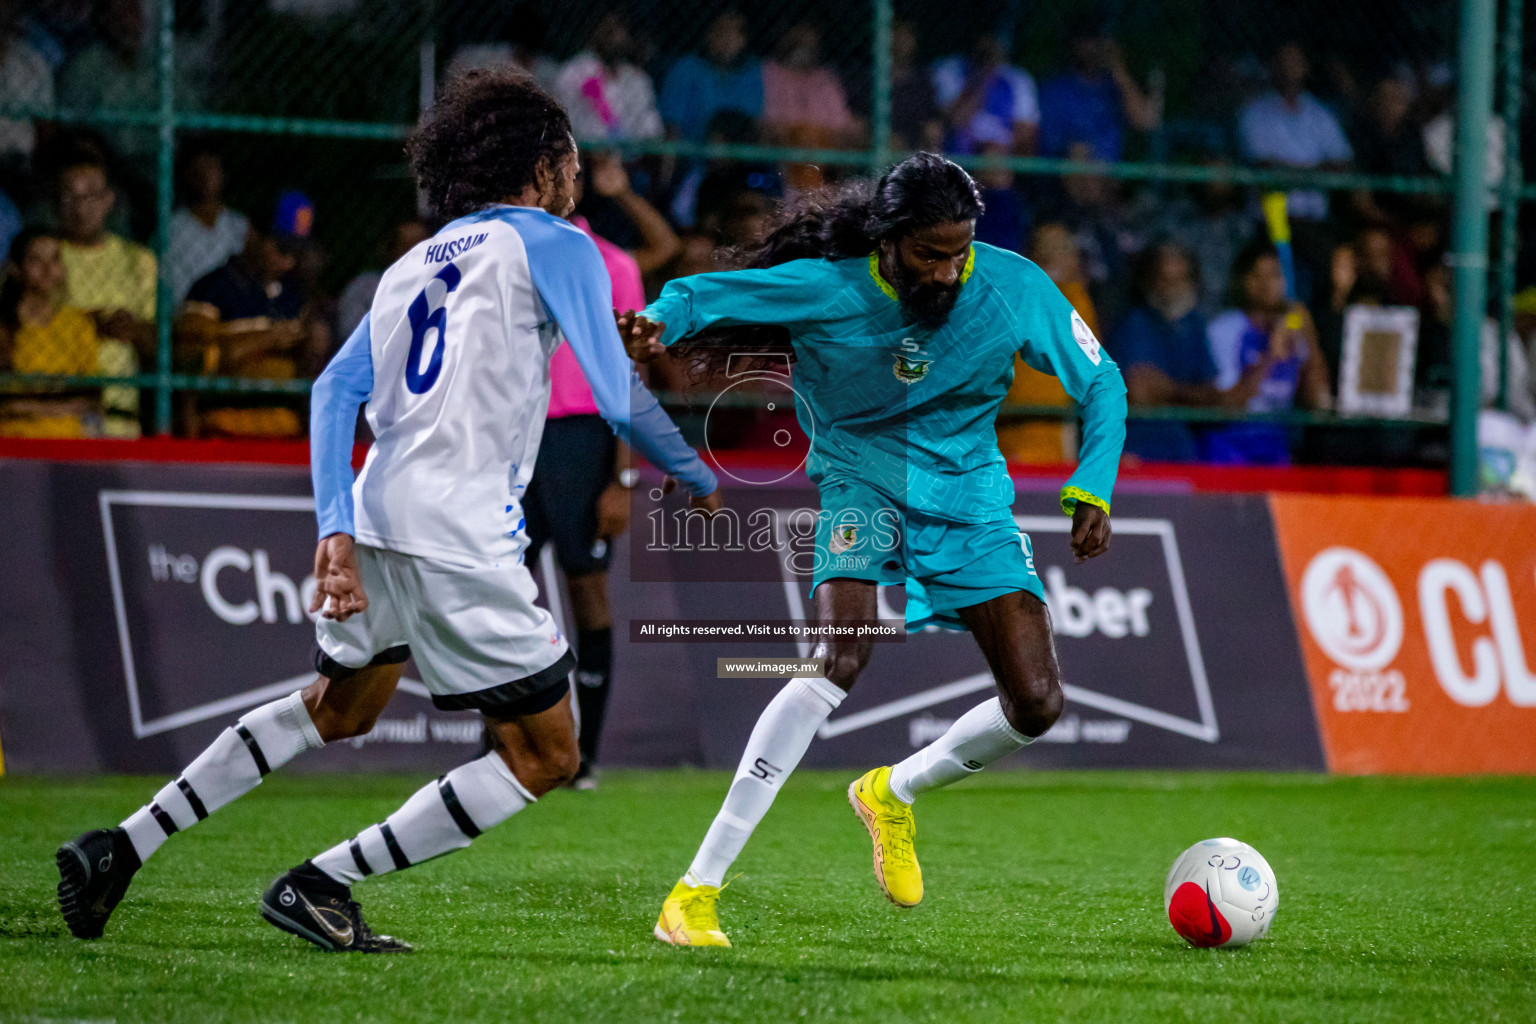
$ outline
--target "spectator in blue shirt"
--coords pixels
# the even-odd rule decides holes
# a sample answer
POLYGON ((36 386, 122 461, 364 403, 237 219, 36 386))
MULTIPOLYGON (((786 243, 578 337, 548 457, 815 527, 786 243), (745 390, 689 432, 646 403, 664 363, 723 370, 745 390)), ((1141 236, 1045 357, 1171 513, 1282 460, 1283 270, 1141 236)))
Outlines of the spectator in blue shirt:
MULTIPOLYGON (((1297 408, 1327 408, 1330 403, 1329 376, 1311 315, 1303 305, 1288 300, 1278 255, 1267 239, 1257 238, 1240 254, 1233 267, 1232 296, 1236 307, 1214 317, 1206 331, 1210 353, 1217 370, 1215 385, 1222 405, 1252 412, 1279 412, 1297 408)), ((1284 425, 1268 422, 1236 423, 1208 432, 1204 439, 1204 460, 1224 464, 1283 465, 1290 463, 1289 432, 1284 425)))
POLYGON ((1122 158, 1126 125, 1143 132, 1155 128, 1161 120, 1162 97, 1157 91, 1143 91, 1127 71, 1117 43, 1096 27, 1080 29, 1073 40, 1071 66, 1067 72, 1047 81, 1040 90, 1040 151, 1047 157, 1063 157, 1073 142, 1087 142, 1098 159, 1114 162, 1122 158))
MULTIPOLYGON (((1175 244, 1166 242, 1148 247, 1138 260, 1137 287, 1139 302, 1128 312, 1111 339, 1110 352, 1125 373, 1130 403, 1143 406, 1217 404, 1213 386, 1218 371, 1207 346, 1205 319, 1199 308, 1200 292, 1197 267, 1190 252, 1175 244)), ((1185 422, 1135 420, 1128 421, 1125 451, 1150 461, 1190 462, 1199 458, 1195 438, 1185 422)))
POLYGON ((760 61, 745 54, 746 40, 745 19, 739 11, 727 10, 716 17, 707 31, 703 55, 691 54, 679 59, 666 76, 660 98, 660 109, 663 120, 674 135, 691 142, 704 142, 711 119, 720 110, 735 110, 760 122, 763 112, 763 81, 760 61))
MULTIPOLYGON (((1336 116, 1305 88, 1309 72, 1308 60, 1298 44, 1288 41, 1277 48, 1271 64, 1273 90, 1247 103, 1239 117, 1239 138, 1245 156, 1254 163, 1278 168, 1345 170, 1354 155, 1336 116)), ((1288 196, 1288 212, 1292 220, 1321 221, 1327 216, 1327 198, 1316 190, 1294 190, 1288 196)))
POLYGON ((948 123, 946 150, 969 154, 990 151, 1028 155, 1035 153, 1040 116, 1035 82, 1028 72, 1008 64, 1005 44, 993 34, 985 32, 975 37, 970 55, 955 55, 937 62, 931 72, 935 98, 948 123))

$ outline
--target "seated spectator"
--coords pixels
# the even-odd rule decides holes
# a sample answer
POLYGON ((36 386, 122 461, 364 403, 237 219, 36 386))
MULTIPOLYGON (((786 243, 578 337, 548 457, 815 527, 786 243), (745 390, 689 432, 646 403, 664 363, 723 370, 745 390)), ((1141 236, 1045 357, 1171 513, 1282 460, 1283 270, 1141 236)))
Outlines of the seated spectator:
POLYGON ((978 153, 988 144, 1002 147, 1006 153, 1032 155, 1037 146, 1040 115, 1035 82, 1028 72, 1008 64, 1004 42, 989 32, 976 36, 970 56, 954 56, 938 62, 931 71, 935 97, 947 123, 946 150, 966 154, 978 153))
POLYGON ((775 58, 763 63, 763 127, 768 141, 785 145, 834 148, 858 144, 861 130, 849 109, 843 86, 835 71, 821 63, 821 34, 814 24, 803 20, 792 25, 779 39, 775 58))
MULTIPOLYGON (((0 373, 82 376, 99 373, 99 343, 93 319, 86 312, 66 305, 65 270, 60 255, 60 240, 50 232, 27 228, 18 234, 10 248, 0 287, 0 373)), ((102 436, 103 419, 100 389, 60 388, 29 389, 27 396, 0 400, 0 437, 75 438, 102 436)))
MULTIPOLYGON (((142 365, 153 365, 157 341, 156 325, 157 263, 151 251, 107 230, 106 223, 117 198, 101 158, 87 152, 66 163, 59 175, 59 206, 63 240, 60 253, 66 272, 66 304, 93 314, 101 340, 99 358, 103 373, 126 376, 139 374, 142 365)), ((139 391, 131 385, 117 385, 103 389, 104 433, 114 437, 139 437, 139 391)))
MULTIPOLYGON (((148 30, 143 0, 98 0, 96 11, 97 41, 67 62, 59 78, 58 98, 60 105, 73 109, 155 111, 159 108, 159 64, 148 30)), ((154 200, 154 174, 158 151, 158 130, 151 125, 111 124, 97 128, 115 158, 116 175, 125 189, 136 234, 145 238, 153 228, 154 200)), ((184 61, 176 61, 175 103, 179 111, 199 108, 201 98, 184 61)))
MULTIPOLYGON (((1058 222, 1040 225, 1034 233, 1029 255, 1052 280, 1097 337, 1099 329, 1098 318, 1084 281, 1081 258, 1070 232, 1058 222)), ((1028 464, 1058 464, 1068 460, 1077 447, 1077 424, 1065 417, 1021 420, 1010 416, 1000 422, 997 432, 1000 450, 1011 461, 1028 464)), ((1058 378, 1034 369, 1016 356, 1014 363, 1014 379, 1004 399, 1005 406, 1048 406, 1066 409, 1070 401, 1058 378)))
MULTIPOLYGON (((1455 138, 1455 94, 1449 91, 1444 95, 1439 112, 1429 119, 1422 129, 1422 139, 1426 161, 1432 170, 1441 175, 1453 174, 1455 138)), ((1503 181, 1506 152, 1506 142, 1503 118, 1497 114, 1490 114, 1487 123, 1485 139, 1485 162, 1484 181, 1488 188, 1487 205, 1490 210, 1497 208, 1499 203, 1498 188, 1503 181)))
MULTIPOLYGON (((1057 221, 1070 230, 1082 260, 1084 276, 1099 314, 1105 322, 1115 322, 1125 303, 1124 286, 1129 255, 1140 249, 1118 182, 1097 170, 1085 170, 1079 173, 1068 174, 1052 181, 1042 196, 1039 213, 1041 221, 1057 221)), ((1068 147, 1068 159, 1090 166, 1098 161, 1089 143, 1079 141, 1068 147)))
POLYGON ((179 305, 194 282, 227 262, 231 257, 244 251, 249 224, 245 216, 224 204, 225 174, 221 157, 211 149, 201 148, 190 151, 182 159, 180 179, 183 203, 172 215, 166 256, 173 302, 179 305))
MULTIPOLYGON (((1265 166, 1284 168, 1345 170, 1354 153, 1335 115, 1305 89, 1310 67, 1304 53, 1296 42, 1285 42, 1276 49, 1271 66, 1273 90, 1247 103, 1239 116, 1239 135, 1243 153, 1250 161, 1265 166)), ((1327 196, 1315 190, 1293 190, 1288 197, 1288 211, 1295 231, 1297 222, 1321 222, 1328 214, 1327 196)))
POLYGON ((892 25, 891 42, 891 147, 897 151, 912 150, 939 151, 943 146, 943 123, 930 76, 916 64, 917 34, 910 21, 898 20, 892 25))
POLYGON ((1097 158, 1114 163, 1123 157, 1126 125, 1144 133, 1158 127, 1162 112, 1162 95, 1157 91, 1143 91, 1126 69, 1118 44, 1098 26, 1081 26, 1074 33, 1071 43, 1071 67, 1064 73, 1049 80, 1040 88, 1040 151, 1044 156, 1063 157, 1074 141, 1088 142, 1097 158))
MULTIPOLYGON (((841 148, 859 145, 864 128, 850 112, 843 86, 834 70, 820 64, 820 31, 806 20, 792 25, 779 41, 776 59, 765 62, 762 69, 764 94, 763 130, 767 141, 783 145, 812 148, 841 148)), ((813 189, 825 183, 821 167, 811 164, 790 164, 785 173, 787 187, 798 192, 813 189)))
MULTIPOLYGON (((1421 389, 1420 404, 1449 409, 1453 377, 1452 336, 1454 320, 1454 275, 1450 266, 1442 262, 1432 267, 1426 277, 1427 303, 1421 323, 1415 376, 1416 386, 1421 389)), ((1536 419, 1536 396, 1527 356, 1518 334, 1512 331, 1505 339, 1507 376, 1506 397, 1509 412, 1527 422, 1536 419)), ((1498 322, 1493 317, 1483 317, 1480 336, 1481 406, 1496 409, 1500 383, 1498 322)))
POLYGON ((431 237, 433 233, 429 225, 420 217, 411 217, 398 222, 379 250, 380 267, 363 271, 354 277, 342 291, 338 304, 336 337, 344 342, 369 312, 384 269, 392 265, 417 245, 431 237))
MULTIPOLYGON (((1141 237, 1167 240, 1185 250, 1199 271, 1201 311, 1209 315, 1218 311, 1224 303, 1227 280, 1233 260, 1253 236, 1258 223, 1247 207, 1243 191, 1230 182, 1200 182, 1167 197, 1149 189, 1138 198, 1137 211, 1133 216, 1137 223, 1137 234, 1141 237)), ((1207 159, 1206 166, 1221 166, 1221 162, 1207 159)))
MULTIPOLYGON (((1238 306, 1212 319, 1206 335, 1217 371, 1215 385, 1223 405, 1255 412, 1277 412, 1299 407, 1321 409, 1330 406, 1329 377, 1310 314, 1303 305, 1286 300, 1285 283, 1278 256, 1266 239, 1251 244, 1239 257, 1233 268, 1233 296, 1238 306)), ((1205 460, 1220 463, 1282 465, 1290 463, 1288 429, 1272 423, 1242 423, 1211 430, 1204 439, 1205 460)))
MULTIPOLYGON (((246 251, 194 283, 177 323, 177 347, 180 360, 204 375, 294 380, 302 364, 313 363, 330 347, 331 333, 320 318, 311 314, 304 295, 290 280, 308 223, 301 211, 280 209, 281 219, 270 232, 251 230, 246 251)), ((217 398, 218 408, 206 409, 190 403, 185 409, 188 435, 277 438, 302 436, 302 424, 295 409, 258 396, 238 400, 217 398)))
POLYGON ((662 136, 663 129, 650 76, 634 63, 635 44, 625 19, 616 11, 610 10, 599 18, 586 48, 564 64, 557 77, 555 92, 570 115, 573 133, 578 140, 620 139, 648 139, 662 136))
POLYGON ((672 133, 688 142, 703 142, 712 118, 722 110, 737 111, 757 121, 763 117, 764 99, 762 68, 758 61, 746 53, 745 19, 739 11, 728 10, 716 16, 709 26, 702 55, 690 54, 679 59, 666 76, 660 99, 660 113, 672 133))
MULTIPOLYGON (((1357 128, 1354 149, 1356 170, 1373 175, 1421 176, 1429 173, 1421 134, 1413 116, 1413 88, 1411 82, 1395 75, 1383 78, 1372 88, 1365 107, 1365 114, 1357 128)), ((1417 212, 1435 199, 1407 193, 1385 192, 1375 193, 1363 189, 1354 196, 1357 216, 1369 223, 1401 227, 1417 212)))
MULTIPOLYGON (((554 91, 561 64, 542 51, 549 26, 539 4, 530 2, 513 3, 501 13, 499 29, 491 41, 467 43, 458 47, 449 62, 446 72, 447 77, 455 77, 473 70, 492 70, 508 67, 528 73, 539 86, 547 91, 554 91)), ((501 12, 498 4, 491 10, 501 12)))
MULTIPOLYGON (((1198 266, 1190 253, 1177 244, 1166 242, 1149 246, 1138 258, 1136 281, 1137 300, 1110 339, 1109 351, 1125 375, 1129 402, 1138 406, 1199 405, 1215 404, 1218 397, 1211 392, 1218 373, 1207 345, 1206 320, 1199 307, 1200 292, 1198 266)), ((1193 430, 1182 422, 1131 419, 1127 425, 1126 452, 1149 461, 1190 462, 1199 459, 1193 430)))
MULTIPOLYGON (((54 72, 42 55, 24 39, 19 26, 21 7, 19 0, 0 0, 0 94, 7 106, 50 109, 54 102, 54 72)), ((12 173, 29 171, 37 141, 37 131, 33 118, 0 118, 0 171, 12 173)))

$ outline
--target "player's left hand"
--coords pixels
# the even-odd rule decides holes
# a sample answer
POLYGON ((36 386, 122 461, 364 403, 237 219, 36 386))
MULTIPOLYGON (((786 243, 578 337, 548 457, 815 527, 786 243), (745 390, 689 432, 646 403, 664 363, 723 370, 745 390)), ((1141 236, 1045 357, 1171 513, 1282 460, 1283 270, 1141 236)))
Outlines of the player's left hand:
POLYGON ((597 505, 597 535, 604 539, 612 539, 624 533, 627 529, 630 518, 630 491, 618 483, 612 483, 606 487, 599 497, 597 505))
POLYGON ((318 545, 315 558, 315 572, 316 588, 310 609, 311 614, 319 612, 326 618, 341 621, 366 610, 369 603, 362 584, 355 554, 353 537, 343 533, 328 535, 318 545))
POLYGON ((1100 507, 1085 501, 1078 501, 1075 507, 1070 545, 1078 564, 1105 552, 1109 546, 1112 534, 1109 514, 1100 507))
POLYGON ((666 327, 665 323, 653 323, 634 311, 620 313, 615 309, 616 324, 622 341, 630 358, 640 364, 648 363, 666 352, 666 346, 660 342, 666 327))

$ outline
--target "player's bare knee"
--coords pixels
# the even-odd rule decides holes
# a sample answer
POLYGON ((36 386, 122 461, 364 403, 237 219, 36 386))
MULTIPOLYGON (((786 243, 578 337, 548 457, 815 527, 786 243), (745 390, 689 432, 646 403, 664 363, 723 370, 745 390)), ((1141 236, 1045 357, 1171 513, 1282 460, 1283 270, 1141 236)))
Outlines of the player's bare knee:
POLYGON ((536 799, 575 778, 580 766, 580 750, 573 742, 536 750, 506 745, 499 746, 496 751, 522 786, 536 799))
POLYGON ((861 644, 835 648, 825 661, 825 670, 828 681, 846 692, 851 690, 859 675, 868 662, 870 654, 869 645, 861 644))
POLYGON ((1028 680, 1014 695, 1004 697, 1001 703, 1005 716, 1012 727, 1021 734, 1033 738, 1042 735, 1059 719, 1064 707, 1064 697, 1058 680, 1051 675, 1028 680))

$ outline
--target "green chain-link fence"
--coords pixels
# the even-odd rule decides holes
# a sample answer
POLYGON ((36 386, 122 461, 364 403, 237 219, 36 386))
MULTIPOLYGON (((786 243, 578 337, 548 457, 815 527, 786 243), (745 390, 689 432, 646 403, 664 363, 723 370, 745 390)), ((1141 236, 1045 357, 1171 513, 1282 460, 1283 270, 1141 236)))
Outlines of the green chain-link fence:
MULTIPOLYGON (((459 68, 518 62, 571 107, 584 150, 623 156, 628 185, 587 202, 594 226, 653 256, 646 283, 705 268, 713 245, 749 240, 773 197, 837 178, 874 172, 911 148, 941 145, 982 177, 989 197, 986 236, 1046 261, 1063 238, 1076 250, 1076 276, 1108 342, 1145 294, 1135 284, 1145 249, 1171 238, 1192 251, 1203 275, 1202 306, 1212 315, 1244 234, 1262 233, 1258 193, 1291 190, 1299 279, 1323 333, 1339 298, 1381 259, 1380 301, 1420 306, 1426 328, 1446 305, 1434 264, 1451 243, 1450 140, 1459 86, 1487 70, 1457 60, 1458 16, 1494 0, 1263 4, 1253 0, 1083 3, 1067 0, 970 5, 864 0, 850 6, 783 0, 742 8, 715 1, 639 0, 610 6, 481 0, 107 0, 98 4, 4 4, 12 72, 23 48, 43 57, 52 86, 8 72, 0 108, 0 184, 25 222, 43 224, 62 248, 70 302, 90 311, 99 354, 73 334, 50 359, 13 337, 0 385, 14 396, 91 408, 120 434, 133 431, 279 436, 301 432, 307 382, 344 335, 367 276, 410 239, 418 203, 399 144, 444 77, 459 68), (1341 154, 1310 138, 1256 146, 1288 128, 1252 113, 1268 100, 1277 45, 1291 39, 1309 64, 1308 99, 1349 143, 1341 154), (237 249, 238 226, 220 208, 241 212, 276 255, 245 261, 246 280, 197 281, 237 249), (679 239, 670 258, 622 209, 632 192, 665 215, 679 239), (105 230, 145 245, 157 259, 151 282, 132 251, 103 254, 91 218, 105 207, 105 230), (15 127, 32 125, 36 139, 23 145, 15 127)), ((1503 129, 1490 295, 1507 334, 1515 312, 1520 204, 1536 196, 1521 180, 1522 0, 1502 3, 1497 112, 1503 129)), ((1366 447, 1311 448, 1315 458, 1369 458, 1382 436, 1400 437, 1403 459, 1443 457, 1445 409, 1429 407, 1391 422, 1306 409, 1269 410, 1256 418, 1295 426, 1366 428, 1366 447)), ((1137 419, 1199 422, 1251 418, 1246 408, 1138 407, 1137 419)), ((1063 402, 1015 393, 1009 412, 1070 420, 1063 402)), ((1510 353, 1498 346, 1498 405, 1519 407, 1510 353)), ((1337 345, 1320 338, 1336 373, 1337 345)))

